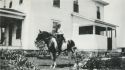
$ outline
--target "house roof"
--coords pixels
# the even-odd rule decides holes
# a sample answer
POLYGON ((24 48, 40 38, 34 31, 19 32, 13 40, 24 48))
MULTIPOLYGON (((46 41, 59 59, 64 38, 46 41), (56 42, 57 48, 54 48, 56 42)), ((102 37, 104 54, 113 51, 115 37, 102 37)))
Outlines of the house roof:
POLYGON ((104 5, 105 6, 110 4, 102 0, 94 0, 94 1, 104 5))

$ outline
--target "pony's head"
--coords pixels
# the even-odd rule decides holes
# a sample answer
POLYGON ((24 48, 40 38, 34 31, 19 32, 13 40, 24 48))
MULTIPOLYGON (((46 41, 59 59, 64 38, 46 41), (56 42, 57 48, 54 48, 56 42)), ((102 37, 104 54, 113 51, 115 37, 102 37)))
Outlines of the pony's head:
POLYGON ((75 53, 77 49, 77 48, 78 47, 74 46, 71 48, 73 53, 75 53))
POLYGON ((53 35, 45 31, 40 31, 40 29, 37 37, 35 43, 37 42, 44 41, 46 43, 51 37, 53 35))

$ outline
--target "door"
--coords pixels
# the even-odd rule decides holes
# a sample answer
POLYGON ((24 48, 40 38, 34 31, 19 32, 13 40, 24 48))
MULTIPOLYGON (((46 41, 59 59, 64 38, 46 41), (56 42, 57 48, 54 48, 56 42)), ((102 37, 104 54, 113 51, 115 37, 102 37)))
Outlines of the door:
POLYGON ((108 41, 107 45, 108 43, 108 50, 112 50, 112 38, 109 38, 107 39, 108 41))
POLYGON ((9 24, 9 39, 8 43, 9 41, 9 46, 12 46, 12 38, 13 26, 12 24, 9 24))
POLYGON ((112 28, 108 28, 108 32, 107 30, 108 34, 107 43, 108 48, 107 46, 108 50, 112 50, 112 28))

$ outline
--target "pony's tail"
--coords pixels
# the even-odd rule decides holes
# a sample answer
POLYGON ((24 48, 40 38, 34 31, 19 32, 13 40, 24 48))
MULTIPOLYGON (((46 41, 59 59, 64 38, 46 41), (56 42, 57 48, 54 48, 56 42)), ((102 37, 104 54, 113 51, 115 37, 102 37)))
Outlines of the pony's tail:
POLYGON ((73 47, 74 45, 75 47, 75 42, 72 40, 68 40, 69 45, 73 47))

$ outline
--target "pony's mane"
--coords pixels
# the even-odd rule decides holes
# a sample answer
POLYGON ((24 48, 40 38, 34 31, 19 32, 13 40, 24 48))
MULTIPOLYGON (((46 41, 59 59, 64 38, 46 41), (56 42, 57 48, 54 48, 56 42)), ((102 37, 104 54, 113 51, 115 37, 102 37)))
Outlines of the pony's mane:
POLYGON ((54 36, 52 34, 46 31, 40 31, 36 39, 36 41, 40 41, 41 39, 46 40, 44 39, 54 36))
POLYGON ((43 32, 39 33, 45 36, 52 36, 52 34, 46 31, 41 31, 43 32))

